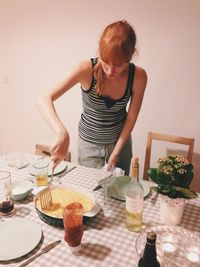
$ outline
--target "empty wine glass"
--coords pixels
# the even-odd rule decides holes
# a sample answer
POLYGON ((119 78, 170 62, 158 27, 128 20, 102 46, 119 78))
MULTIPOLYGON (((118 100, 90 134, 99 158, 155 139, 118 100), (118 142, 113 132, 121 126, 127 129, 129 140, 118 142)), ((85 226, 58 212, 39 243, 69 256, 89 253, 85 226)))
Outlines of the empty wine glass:
POLYGON ((99 186, 100 184, 103 188, 103 194, 104 192, 103 199, 103 204, 102 206, 104 213, 105 216, 109 216, 112 212, 112 210, 110 206, 108 204, 108 197, 107 190, 108 186, 112 185, 114 182, 116 177, 115 168, 116 167, 113 167, 108 170, 101 170, 106 173, 105 174, 103 179, 99 180, 99 186))

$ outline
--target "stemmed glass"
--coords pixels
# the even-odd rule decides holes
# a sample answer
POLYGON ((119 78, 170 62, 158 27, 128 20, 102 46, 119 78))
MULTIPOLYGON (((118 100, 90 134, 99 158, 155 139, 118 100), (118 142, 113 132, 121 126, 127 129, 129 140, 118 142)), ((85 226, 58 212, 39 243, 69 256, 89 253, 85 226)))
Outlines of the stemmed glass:
POLYGON ((6 160, 9 166, 14 168, 15 170, 15 178, 17 178, 17 170, 23 167, 24 165, 25 158, 23 153, 21 152, 16 152, 12 151, 14 152, 8 152, 6 155, 6 160))
POLYGON ((116 177, 115 168, 115 167, 110 168, 112 169, 106 170, 104 169, 101 171, 106 173, 102 175, 106 178, 104 178, 99 180, 98 184, 103 187, 103 192, 104 194, 103 199, 103 203, 102 208, 106 217, 110 215, 111 215, 112 211, 110 206, 108 204, 108 197, 107 190, 108 186, 112 185, 114 182, 116 177))

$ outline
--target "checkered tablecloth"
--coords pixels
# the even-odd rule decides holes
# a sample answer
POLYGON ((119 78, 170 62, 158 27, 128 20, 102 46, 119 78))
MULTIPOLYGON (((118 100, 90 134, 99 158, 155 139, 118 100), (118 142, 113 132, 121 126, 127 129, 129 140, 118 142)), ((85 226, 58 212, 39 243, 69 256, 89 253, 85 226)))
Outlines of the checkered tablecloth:
MULTIPOLYGON (((33 221, 40 225, 44 236, 42 242, 31 252, 27 255, 15 260, 9 262, 0 262, 0 266, 18 266, 24 261, 39 251, 46 245, 54 241, 61 239, 62 243, 47 253, 41 256, 28 266, 49 267, 80 267, 131 267, 137 266, 138 259, 135 248, 135 242, 138 234, 128 231, 125 226, 124 213, 125 215, 125 202, 109 198, 109 205, 112 207, 113 213, 110 217, 105 217, 102 211, 88 221, 84 226, 84 232, 81 249, 76 255, 71 252, 63 238, 64 236, 64 229, 51 226, 40 220, 32 202, 32 196, 23 201, 15 203, 16 210, 16 214, 9 218, 3 218, 3 220, 8 220, 14 217, 24 217, 33 221)), ((65 175, 63 181, 71 184, 76 185, 92 190, 97 184, 96 182, 97 170, 88 168, 78 165, 75 169, 65 175)), ((186 205, 182 222, 183 227, 200 235, 200 198, 189 200, 186 205)), ((159 213, 159 200, 153 206, 148 197, 144 203, 144 211, 143 218, 145 224, 160 224, 159 213)), ((30 179, 29 170, 27 166, 26 168, 18 170, 18 179, 30 179)), ((8 170, 14 175, 13 171, 7 164, 3 155, 0 159, 0 170, 8 170)), ((103 199, 103 190, 94 191, 94 196, 100 204, 103 199)), ((39 156, 26 154, 26 160, 29 164, 36 160, 39 156)))

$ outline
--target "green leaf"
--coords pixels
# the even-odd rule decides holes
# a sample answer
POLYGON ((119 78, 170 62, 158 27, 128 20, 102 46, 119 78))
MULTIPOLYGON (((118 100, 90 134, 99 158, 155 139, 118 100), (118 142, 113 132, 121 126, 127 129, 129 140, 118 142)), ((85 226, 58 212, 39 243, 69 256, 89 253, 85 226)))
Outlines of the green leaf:
POLYGON ((185 188, 189 187, 190 183, 191 184, 193 177, 193 173, 190 169, 186 174, 177 174, 176 177, 176 181, 174 183, 175 186, 182 187, 187 187, 185 188))
POLYGON ((159 172, 158 175, 159 183, 162 184, 171 184, 172 183, 172 179, 171 176, 166 174, 162 172, 159 172))
POLYGON ((167 184, 163 185, 158 185, 158 191, 165 194, 170 192, 174 189, 173 188, 171 184, 167 184))
POLYGON ((198 194, 197 193, 193 191, 188 188, 178 187, 176 186, 175 188, 178 193, 180 197, 184 198, 189 199, 197 198, 198 196, 198 194))
POLYGON ((157 174, 157 168, 149 168, 148 171, 148 173, 153 182, 157 183, 158 184, 159 184, 159 180, 157 174))

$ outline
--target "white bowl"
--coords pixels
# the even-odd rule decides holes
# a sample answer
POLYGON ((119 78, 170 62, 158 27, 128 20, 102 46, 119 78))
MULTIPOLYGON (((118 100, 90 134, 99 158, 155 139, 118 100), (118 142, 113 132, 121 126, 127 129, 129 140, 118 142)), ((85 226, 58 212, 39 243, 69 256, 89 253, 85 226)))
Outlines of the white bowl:
POLYGON ((33 183, 27 180, 20 180, 12 182, 12 189, 13 199, 17 201, 20 200, 21 200, 27 197, 27 196, 31 191, 34 185, 33 184, 33 183))

